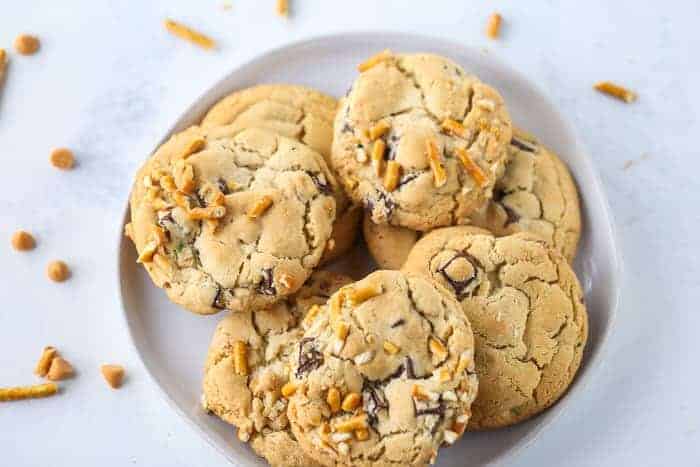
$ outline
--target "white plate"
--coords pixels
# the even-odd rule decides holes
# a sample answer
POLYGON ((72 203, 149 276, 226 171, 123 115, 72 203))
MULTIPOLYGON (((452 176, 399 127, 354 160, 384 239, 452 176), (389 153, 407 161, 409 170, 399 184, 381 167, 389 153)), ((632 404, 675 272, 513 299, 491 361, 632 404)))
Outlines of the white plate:
MULTIPOLYGON (((207 109, 219 99, 234 90, 259 83, 291 83, 307 85, 336 96, 342 95, 357 75, 356 65, 375 52, 387 48, 397 51, 437 53, 451 58, 501 91, 516 123, 536 135, 568 164, 581 190, 584 226, 579 254, 575 267, 583 286, 590 316, 590 336, 581 369, 571 389, 557 405, 536 418, 511 428, 487 433, 468 434, 454 447, 441 450, 438 466, 462 466, 467 458, 471 465, 508 461, 516 451, 527 444, 567 406, 575 401, 601 359, 601 350, 610 331, 618 300, 621 262, 615 242, 612 218, 597 174, 585 149, 566 120, 532 82, 490 56, 458 44, 421 36, 390 33, 365 33, 327 36, 296 43, 267 53, 236 69, 208 91, 176 120, 172 129, 164 138, 199 121, 207 109)), ((136 348, 155 381, 176 410, 198 428, 202 435, 236 465, 265 465, 246 446, 236 440, 234 429, 214 417, 206 415, 200 407, 200 389, 203 365, 209 341, 220 316, 201 317, 184 311, 167 300, 164 292, 153 285, 144 270, 135 263, 136 256, 132 244, 122 237, 120 241, 119 272, 124 313, 136 348)), ((373 266, 364 252, 354 256, 352 268, 356 275, 358 269, 368 270, 373 266)))

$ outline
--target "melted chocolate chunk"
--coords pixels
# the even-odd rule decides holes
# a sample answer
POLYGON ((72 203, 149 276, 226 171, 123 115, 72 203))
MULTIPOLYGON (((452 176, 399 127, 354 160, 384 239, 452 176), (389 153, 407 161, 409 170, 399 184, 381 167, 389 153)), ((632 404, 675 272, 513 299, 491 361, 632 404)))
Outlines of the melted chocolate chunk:
POLYGON ((194 196, 190 196, 189 198, 194 201, 194 202, 197 207, 204 207, 207 205, 206 202, 198 192, 195 192, 194 196))
POLYGON ((406 374, 409 379, 415 379, 417 378, 415 372, 414 365, 412 359, 408 356, 405 357, 404 365, 406 374))
POLYGON ((321 193, 326 194, 331 194, 331 188, 323 176, 323 181, 320 176, 314 173, 306 171, 307 174, 312 180, 321 193))
POLYGON ((404 185, 418 178, 419 174, 417 173, 410 173, 400 178, 398 183, 397 185, 397 189, 401 188, 404 185))
POLYGON ((351 127, 348 122, 345 122, 342 128, 341 127, 341 132, 346 133, 350 133, 353 131, 351 127))
POLYGON ((375 426, 378 420, 377 416, 379 411, 383 409, 388 409, 388 403, 386 399, 382 388, 381 387, 381 383, 365 380, 363 383, 362 396, 363 394, 363 406, 368 415, 368 420, 371 425, 375 426))
POLYGON ((502 203, 501 204, 501 205, 505 211, 507 216, 506 226, 513 223, 518 222, 520 219, 520 215, 516 213, 513 209, 502 203))
POLYGON ((512 138, 510 144, 514 146, 523 151, 534 153, 536 150, 536 148, 522 141, 515 138, 512 138))
POLYGON ((314 345, 315 339, 313 338, 303 338, 299 344, 299 350, 298 367, 296 373, 296 377, 300 377, 321 366, 324 361, 322 353, 317 350, 314 345))
POLYGON ((438 405, 421 409, 416 408, 415 411, 416 416, 429 415, 437 415, 441 417, 444 416, 445 408, 441 401, 438 405))
POLYGON ((219 178, 217 181, 217 185, 220 191, 225 195, 231 194, 228 186, 226 182, 223 178, 219 178))
POLYGON ((273 276, 271 268, 267 268, 262 270, 262 279, 258 285, 257 290, 261 293, 265 295, 275 295, 277 291, 273 283, 273 276))
POLYGON ((388 150, 385 156, 387 160, 395 160, 397 152, 398 146, 399 137, 392 132, 388 136, 386 139, 388 150))
POLYGON ((212 307, 218 309, 225 309, 225 305, 223 301, 223 288, 219 287, 212 303, 212 307))
POLYGON ((465 292, 468 287, 477 279, 477 260, 470 255, 465 253, 461 253, 456 255, 446 263, 443 267, 438 270, 453 289, 458 300, 461 300, 468 296, 470 292, 465 292), (471 277, 463 280, 455 280, 447 273, 447 269, 453 261, 457 260, 459 258, 465 258, 472 266, 474 271, 471 277))
POLYGON ((400 319, 392 324, 391 323, 391 328, 395 328, 404 324, 405 324, 405 320, 404 319, 400 319))

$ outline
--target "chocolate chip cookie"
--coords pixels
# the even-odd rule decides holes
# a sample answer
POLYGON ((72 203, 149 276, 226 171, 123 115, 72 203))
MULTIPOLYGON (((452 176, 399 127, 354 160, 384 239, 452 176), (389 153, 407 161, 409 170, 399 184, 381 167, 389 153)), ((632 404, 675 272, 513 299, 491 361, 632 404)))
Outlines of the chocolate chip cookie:
POLYGON ((287 417, 287 401, 282 392, 288 381, 290 363, 289 358, 303 334, 302 322, 306 313, 313 307, 325 303, 329 296, 342 286, 351 282, 348 277, 325 271, 316 271, 296 294, 265 309, 228 314, 218 325, 210 345, 205 367, 202 403, 204 408, 226 421, 238 427, 238 438, 249 443, 257 454, 265 458, 272 466, 297 467, 311 467, 319 465, 303 453, 290 429, 287 417))
POLYGON ((557 252, 548 247, 545 241, 531 234, 519 233, 499 238, 471 227, 450 227, 433 231, 422 238, 411 251, 403 270, 423 274, 448 288, 456 296, 473 327, 476 345, 476 371, 479 377, 479 394, 473 405, 468 429, 477 430, 508 426, 529 418, 555 403, 564 393, 572 381, 579 367, 588 332, 587 314, 580 285, 569 263, 557 252))
POLYGON ((430 54, 396 55, 385 53, 361 67, 363 71, 341 103, 335 120, 332 163, 349 196, 357 203, 362 203, 375 224, 389 224, 424 231, 441 226, 457 224, 483 205, 491 196, 495 181, 502 175, 512 130, 509 115, 499 93, 448 59, 430 54))
POLYGON ((323 465, 385 466, 391 465, 422 466, 434 461, 441 445, 454 443, 462 434, 470 418, 470 406, 477 393, 477 381, 474 368, 472 330, 457 301, 443 287, 420 275, 395 271, 377 271, 335 293, 313 318, 294 352, 288 414, 293 432, 307 454, 323 465))
POLYGON ((196 313, 213 313, 223 309, 238 311, 262 308, 297 291, 318 264, 329 240, 335 215, 335 200, 339 188, 323 157, 302 143, 259 128, 243 130, 232 136, 225 127, 204 128, 193 127, 175 135, 160 147, 137 175, 131 198, 131 222, 128 231, 136 246, 139 258, 157 286, 164 288, 171 300, 196 313))
MULTIPOLYGON (((224 126, 233 133, 249 128, 264 128, 304 143, 321 154, 330 166, 330 156, 333 133, 333 121, 337 106, 337 101, 331 97, 309 88, 297 85, 273 84, 255 86, 237 91, 225 97, 209 110, 202 121, 203 127, 224 126)), ((352 245, 355 239, 362 209, 353 205, 341 189, 336 198, 336 218, 331 239, 322 259, 322 263, 330 261, 345 253, 352 245)))

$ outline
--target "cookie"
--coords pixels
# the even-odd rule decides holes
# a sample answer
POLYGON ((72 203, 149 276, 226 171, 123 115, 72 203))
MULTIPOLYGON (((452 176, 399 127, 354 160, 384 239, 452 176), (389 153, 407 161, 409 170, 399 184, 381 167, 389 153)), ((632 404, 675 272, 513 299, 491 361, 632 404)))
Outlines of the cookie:
MULTIPOLYGON (((338 102, 333 98, 310 88, 294 85, 273 84, 255 86, 237 91, 225 97, 209 110, 201 122, 203 127, 225 126, 234 133, 249 128, 264 128, 304 143, 322 155, 329 164, 333 130, 333 121, 338 102)), ((340 189, 336 201, 336 221, 333 228, 332 239, 321 263, 330 261, 345 253, 354 243, 362 210, 352 204, 340 189)))
POLYGON ((323 304, 334 291, 351 282, 350 278, 327 271, 316 271, 298 293, 263 310, 230 313, 218 324, 210 346, 205 366, 202 402, 205 409, 238 428, 238 437, 243 441, 249 441, 254 451, 274 466, 303 467, 320 465, 304 455, 290 429, 286 414, 287 402, 281 391, 288 380, 289 358, 303 333, 301 323, 307 311, 315 304, 323 304), (237 360, 240 349, 244 349, 245 358, 237 360), (240 371, 244 360, 245 372, 240 371))
POLYGON ((365 214, 363 218, 363 236, 368 250, 380 269, 397 270, 401 268, 410 251, 420 237, 420 233, 413 230, 401 227, 396 227, 389 224, 376 224, 372 222, 369 215, 365 214))
POLYGON ((483 227, 500 236, 520 232, 530 232, 538 235, 559 252, 570 262, 574 260, 579 243, 581 228, 581 216, 579 199, 576 185, 566 165, 552 152, 538 142, 535 138, 516 128, 509 149, 509 157, 503 177, 496 184, 492 200, 482 209, 473 214, 470 218, 472 225, 483 227))
POLYGON ((339 107, 334 126, 332 164, 348 194, 355 203, 362 203, 375 224, 389 224, 424 231, 441 226, 457 224, 484 204, 491 196, 495 181, 502 175, 512 130, 509 116, 501 96, 493 89, 446 58, 427 54, 395 55, 386 54, 374 59, 375 64, 361 73, 339 107))
POLYGON ((547 246, 545 241, 532 234, 520 233, 498 238, 481 229, 463 226, 435 230, 422 238, 411 251, 403 269, 411 272, 424 274, 446 287, 456 296, 473 327, 476 345, 476 371, 479 377, 479 395, 473 403, 469 429, 476 430, 505 427, 530 418, 556 402, 565 392, 578 370, 587 338, 588 325, 582 290, 573 270, 561 255, 547 246))
POLYGON ((462 434, 469 418, 471 404, 477 393, 477 381, 474 370, 472 330, 457 301, 442 287, 422 276, 394 271, 377 271, 335 293, 315 316, 293 354, 292 383, 288 414, 293 432, 306 453, 324 466, 384 466, 395 465, 422 466, 434 461, 441 444, 453 444, 462 434))
MULTIPOLYGON (((504 174, 496 183, 493 199, 483 208, 469 216, 469 223, 489 230, 499 236, 520 232, 530 232, 538 235, 559 252, 570 262, 574 260, 579 243, 581 228, 581 216, 579 199, 576 186, 566 165, 553 153, 521 130, 515 129, 509 148, 509 155, 504 174)), ((416 231, 387 224, 373 224, 366 215, 363 224, 363 233, 370 253, 380 267, 387 269, 397 269, 401 267, 412 247, 421 235, 416 231)))
POLYGON ((171 300, 194 312, 205 314, 225 309, 240 311, 262 308, 295 292, 304 282, 318 264, 329 240, 335 215, 335 195, 339 188, 322 157, 303 143, 260 129, 246 129, 231 136, 224 127, 208 128, 193 127, 175 135, 160 147, 137 175, 131 198, 131 224, 129 230, 143 264, 156 285, 165 289, 171 300))

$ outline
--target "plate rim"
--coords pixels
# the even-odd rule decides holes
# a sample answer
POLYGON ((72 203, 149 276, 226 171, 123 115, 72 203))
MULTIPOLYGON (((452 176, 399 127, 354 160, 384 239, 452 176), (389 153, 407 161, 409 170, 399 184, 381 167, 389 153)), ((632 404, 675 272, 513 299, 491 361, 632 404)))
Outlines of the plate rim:
MULTIPOLYGON (((587 190, 593 190, 601 201, 605 225, 595 228, 605 228, 610 241, 613 255, 610 259, 612 266, 610 290, 609 323, 598 335, 598 345, 588 357, 583 376, 579 372, 577 384, 572 384, 556 403, 545 411, 550 414, 547 422, 535 427, 527 433, 507 451, 495 457, 488 463, 504 465, 511 462, 560 418, 563 412, 567 409, 583 394, 589 383, 606 363, 605 356, 609 350, 609 343, 615 331, 622 297, 622 285, 624 278, 624 263, 614 214, 603 186, 602 178, 588 150, 568 118, 561 118, 561 122, 572 136, 578 152, 584 155, 583 160, 593 183, 587 190)), ((220 99, 234 90, 225 88, 225 83, 232 78, 242 69, 250 67, 272 55, 283 53, 288 50, 309 46, 321 41, 364 38, 381 36, 393 41, 407 40, 429 42, 440 46, 465 50, 476 53, 476 48, 439 36, 394 30, 369 29, 361 30, 331 32, 312 35, 296 40, 254 51, 242 58, 228 71, 213 81, 168 125, 162 136, 146 154, 135 170, 146 160, 201 107, 209 108, 220 99)), ((129 222, 131 190, 134 184, 130 184, 123 213, 117 226, 117 241, 115 273, 118 286, 116 292, 118 305, 122 313, 121 322, 128 336, 129 345, 143 367, 151 384, 155 386, 162 399, 192 428, 227 461, 236 465, 244 465, 231 458, 217 443, 211 435, 190 418, 164 388, 142 352, 132 328, 124 299, 124 285, 121 279, 123 266, 122 261, 124 244, 129 243, 124 234, 124 226, 129 222)), ((511 65, 492 55, 489 59, 492 65, 516 77, 536 93, 545 105, 555 110, 556 114, 563 116, 542 87, 511 65)))

